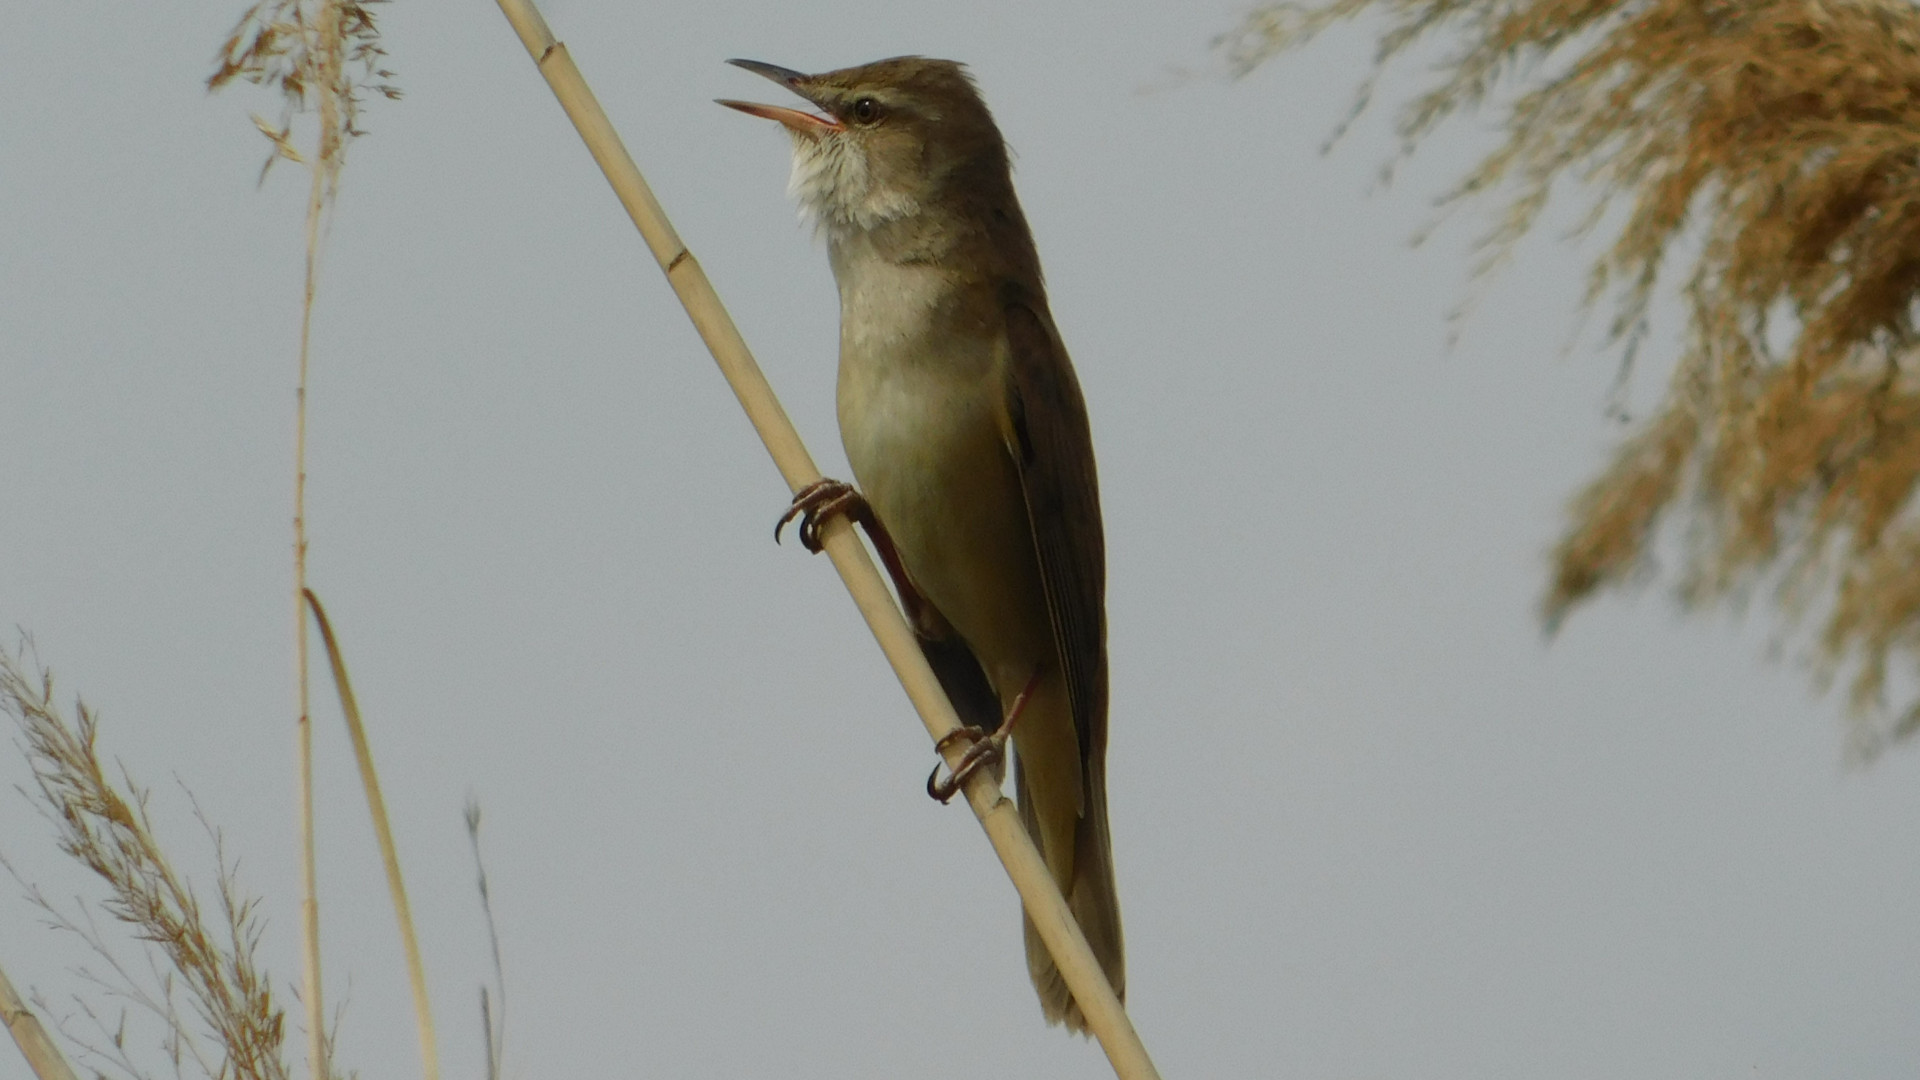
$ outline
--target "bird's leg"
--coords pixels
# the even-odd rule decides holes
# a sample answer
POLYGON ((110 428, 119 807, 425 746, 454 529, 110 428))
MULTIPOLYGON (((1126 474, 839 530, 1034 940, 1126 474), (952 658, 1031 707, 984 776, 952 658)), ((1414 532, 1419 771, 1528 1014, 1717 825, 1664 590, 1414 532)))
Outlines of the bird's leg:
POLYGON ((796 493, 790 506, 777 521, 774 535, 777 543, 785 526, 795 518, 801 518, 797 531, 804 548, 817 555, 822 549, 820 530, 826 518, 838 514, 864 528, 895 586, 909 624, 919 634, 926 637, 944 624, 909 577, 894 542, 865 499, 855 488, 843 481, 823 478, 808 485, 796 493))
MULTIPOLYGON (((932 644, 957 640, 953 628, 913 583, 891 537, 863 496, 847 482, 822 478, 802 488, 775 525, 776 543, 786 525, 798 516, 800 541, 811 553, 823 550, 819 532, 826 517, 837 513, 864 528, 894 584, 908 622, 926 649, 932 644)), ((1003 759, 1005 744, 1039 681, 1041 669, 1037 668, 993 733, 967 723, 946 735, 935 748, 942 752, 954 741, 964 739, 970 743, 957 768, 945 781, 938 780, 939 764, 928 780, 928 794, 942 803, 947 803, 977 769, 1003 759)), ((950 695, 955 692, 950 672, 939 676, 950 695)), ((976 680, 983 679, 962 644, 961 655, 967 656, 976 680)), ((990 688, 982 684, 981 691, 991 694, 990 688)))
POLYGON ((954 743, 965 741, 969 744, 960 761, 945 780, 940 779, 940 765, 936 764, 926 783, 929 796, 944 804, 960 791, 967 779, 980 768, 1003 759, 1005 746, 1037 686, 1044 668, 1038 666, 1016 697, 998 728, 989 735, 974 726, 956 727, 936 743, 936 750, 943 754, 954 743))

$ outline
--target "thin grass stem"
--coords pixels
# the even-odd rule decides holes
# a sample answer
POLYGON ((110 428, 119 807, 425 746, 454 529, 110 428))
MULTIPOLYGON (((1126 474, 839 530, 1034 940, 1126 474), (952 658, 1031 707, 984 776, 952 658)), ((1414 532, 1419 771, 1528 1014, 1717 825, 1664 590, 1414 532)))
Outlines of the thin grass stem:
POLYGON ((503 962, 497 925, 491 903, 489 885, 480 846, 481 808, 476 800, 469 798, 465 810, 465 821, 473 852, 478 893, 487 928, 495 980, 493 996, 484 985, 481 989, 481 1010, 486 1047, 486 1067, 485 1080, 499 1080, 504 1061, 504 1042, 507 1002, 503 962))
MULTIPOLYGON (((312 168, 306 227, 306 257, 296 390, 293 542, 297 716, 297 785, 301 888, 302 1001, 306 1012, 309 1067, 312 1080, 330 1080, 322 986, 312 754, 309 641, 305 611, 307 538, 305 528, 305 503, 307 424, 307 393, 312 316, 316 293, 321 225, 326 201, 326 169, 317 163, 312 168)), ((321 94, 323 131, 333 124, 331 98, 321 94)))

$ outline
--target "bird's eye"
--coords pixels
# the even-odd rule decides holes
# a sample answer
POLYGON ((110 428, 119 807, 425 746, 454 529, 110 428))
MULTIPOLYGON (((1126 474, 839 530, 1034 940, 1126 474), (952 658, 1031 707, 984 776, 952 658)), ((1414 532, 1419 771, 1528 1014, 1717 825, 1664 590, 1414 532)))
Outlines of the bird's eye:
POLYGON ((871 124, 879 118, 881 111, 879 103, 871 97, 863 97, 854 102, 851 109, 851 117, 855 122, 863 124, 871 124))

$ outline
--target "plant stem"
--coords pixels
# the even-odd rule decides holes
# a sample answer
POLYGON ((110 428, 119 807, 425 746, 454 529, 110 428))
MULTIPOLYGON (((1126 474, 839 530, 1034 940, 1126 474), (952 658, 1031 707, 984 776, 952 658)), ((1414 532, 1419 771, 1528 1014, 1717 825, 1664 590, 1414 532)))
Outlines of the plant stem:
POLYGON ((310 589, 304 595, 319 626, 355 756, 380 851, 408 967, 423 1069, 423 1080, 440 1080, 437 1047, 423 962, 390 823, 361 713, 349 679, 344 657, 322 604, 310 589))
POLYGON ((0 969, 0 1017, 16 1042, 38 1080, 76 1080, 75 1074, 36 1016, 18 995, 4 971, 0 969))
MULTIPOLYGON (((307 211, 305 273, 296 394, 294 505, 294 573, 293 596, 296 617, 298 822, 300 837, 302 976, 302 1001, 305 1006, 310 1080, 331 1080, 322 990, 309 681, 309 639, 305 606, 307 593, 305 507, 308 379, 311 323, 317 285, 321 229, 328 189, 328 139, 337 119, 330 84, 325 82, 319 95, 321 144, 309 166, 311 182, 307 211)), ((324 4, 318 36, 337 37, 338 10, 332 2, 324 4)))

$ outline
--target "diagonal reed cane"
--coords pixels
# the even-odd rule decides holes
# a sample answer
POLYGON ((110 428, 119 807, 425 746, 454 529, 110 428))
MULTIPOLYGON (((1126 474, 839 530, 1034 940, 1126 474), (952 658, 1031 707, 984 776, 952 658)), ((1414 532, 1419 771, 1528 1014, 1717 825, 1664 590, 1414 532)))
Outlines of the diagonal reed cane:
POLYGON ((37 1080, 76 1080, 76 1075, 39 1020, 17 993, 3 970, 0 970, 0 1020, 13 1037, 37 1080))
MULTIPOLYGON (((697 261, 678 237, 565 48, 554 37, 530 0, 497 1, 645 240, 791 489, 797 492, 821 475, 697 261)), ((965 794, 1056 963, 1120 1080, 1157 1080, 1159 1075, 1014 809, 983 769, 966 782, 965 794)), ((822 531, 823 545, 932 737, 940 739, 961 726, 890 593, 846 519, 829 517, 822 531)), ((963 747, 947 750, 949 765, 958 764, 963 747)))

